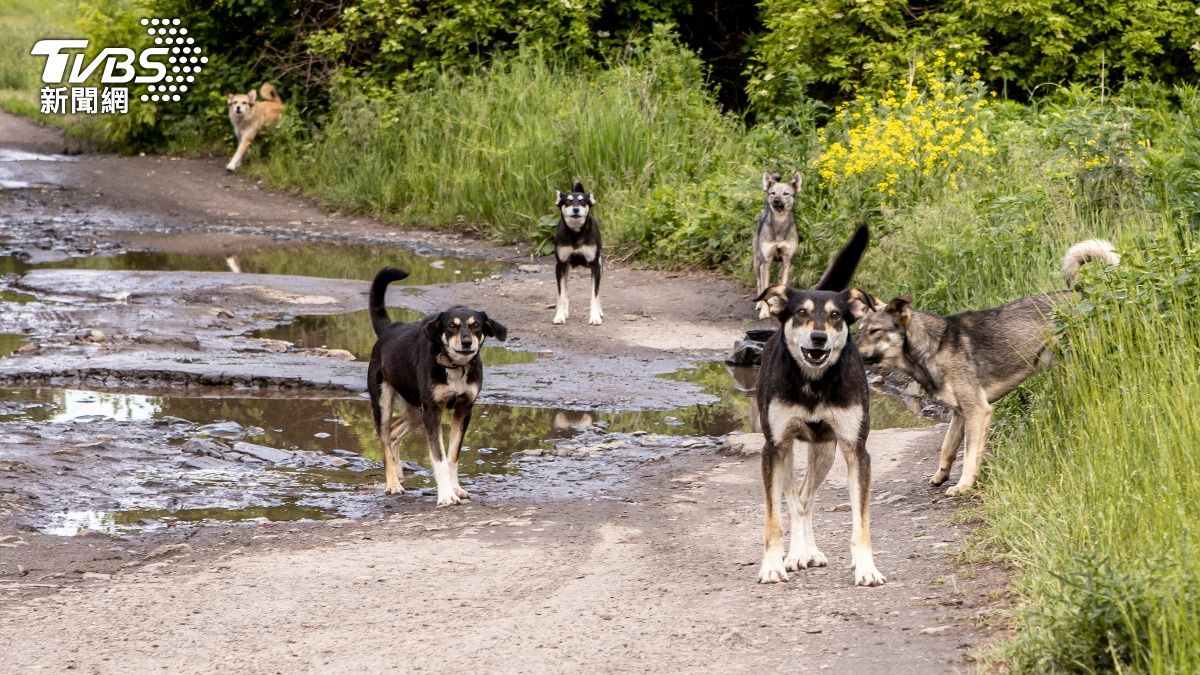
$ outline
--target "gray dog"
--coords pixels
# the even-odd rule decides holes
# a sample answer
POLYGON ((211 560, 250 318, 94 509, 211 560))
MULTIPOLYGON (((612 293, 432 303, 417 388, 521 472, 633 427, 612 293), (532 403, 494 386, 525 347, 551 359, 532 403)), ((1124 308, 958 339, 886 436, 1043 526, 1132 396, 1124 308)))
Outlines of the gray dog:
MULTIPOLYGON (((787 182, 781 182, 778 174, 763 172, 763 187, 765 194, 765 204, 756 221, 753 243, 754 266, 756 277, 756 294, 761 295, 770 285, 770 271, 773 260, 780 262, 780 274, 778 285, 784 286, 788 284, 792 258, 798 245, 798 237, 794 215, 795 196, 802 184, 802 178, 799 172, 794 173, 787 182)), ((767 318, 771 314, 766 302, 758 302, 759 318, 767 318)))

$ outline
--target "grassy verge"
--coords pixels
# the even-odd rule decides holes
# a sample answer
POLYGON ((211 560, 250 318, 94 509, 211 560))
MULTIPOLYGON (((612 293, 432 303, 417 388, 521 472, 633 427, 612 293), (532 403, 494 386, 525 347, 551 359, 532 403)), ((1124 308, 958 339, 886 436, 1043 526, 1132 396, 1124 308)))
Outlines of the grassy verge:
POLYGON ((16 114, 36 115, 39 105, 39 91, 42 86, 41 75, 44 59, 29 55, 34 43, 39 39, 73 37, 72 33, 77 30, 75 23, 79 3, 74 0, 0 0, 0 107, 16 114))

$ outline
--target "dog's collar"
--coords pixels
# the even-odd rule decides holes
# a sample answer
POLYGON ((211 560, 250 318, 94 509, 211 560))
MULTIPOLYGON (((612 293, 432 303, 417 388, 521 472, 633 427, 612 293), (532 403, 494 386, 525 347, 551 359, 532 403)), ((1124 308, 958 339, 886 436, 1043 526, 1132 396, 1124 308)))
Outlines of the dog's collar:
MULTIPOLYGON (((439 352, 435 358, 437 364, 447 369, 465 369, 471 362, 469 361, 464 364, 456 364, 444 353, 439 352)), ((476 357, 472 357, 473 360, 476 357)))

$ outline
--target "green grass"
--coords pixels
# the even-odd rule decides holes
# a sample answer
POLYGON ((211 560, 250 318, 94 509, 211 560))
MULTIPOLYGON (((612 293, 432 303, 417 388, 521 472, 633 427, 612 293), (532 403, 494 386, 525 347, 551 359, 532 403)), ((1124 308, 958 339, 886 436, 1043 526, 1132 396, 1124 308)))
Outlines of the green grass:
POLYGON ((0 108, 19 114, 32 116, 38 111, 39 91, 43 85, 40 79, 45 57, 36 57, 29 55, 34 43, 39 39, 76 37, 77 30, 74 20, 78 13, 79 3, 74 0, 0 0, 0 108))

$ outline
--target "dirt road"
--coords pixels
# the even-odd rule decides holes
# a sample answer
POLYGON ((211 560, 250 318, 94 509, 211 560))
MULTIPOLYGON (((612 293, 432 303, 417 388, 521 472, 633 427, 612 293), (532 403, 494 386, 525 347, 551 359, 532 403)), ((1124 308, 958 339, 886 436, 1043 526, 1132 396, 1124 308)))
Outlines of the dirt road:
MULTIPOLYGON (((874 589, 854 588, 849 568, 847 490, 841 460, 817 496, 816 536, 831 566, 796 574, 788 585, 754 584, 761 548, 761 499, 757 458, 719 454, 720 439, 700 435, 606 435, 606 455, 542 457, 493 482, 480 477, 475 499, 459 508, 437 509, 420 493, 389 499, 369 490, 359 498, 375 506, 352 519, 187 526, 55 537, 30 525, 54 485, 109 484, 154 489, 120 462, 155 460, 177 444, 150 423, 26 419, 0 425, 0 671, 383 672, 462 670, 512 672, 949 672, 970 670, 969 652, 985 643, 997 572, 954 563, 967 533, 955 504, 924 483, 945 426, 872 432, 870 444, 875 472, 872 520, 877 562, 889 583, 874 589), (98 446, 87 443, 88 430, 104 429, 98 446)), ((368 219, 343 217, 223 172, 221 160, 76 155, 67 160, 0 164, 0 178, 33 185, 0 193, 7 245, 37 256, 71 246, 73 255, 148 246, 183 254, 197 248, 229 257, 264 242, 351 241, 524 265, 478 276, 473 283, 424 283, 393 302, 424 311, 455 302, 481 306, 504 321, 520 347, 540 354, 537 361, 491 368, 483 402, 578 411, 668 408, 711 400, 696 385, 656 377, 700 360, 719 358, 752 322, 747 290, 721 276, 612 268, 605 279, 605 325, 594 329, 576 317, 563 328, 549 325, 554 282, 547 262, 460 236, 421 232, 400 234, 368 219)), ((242 390, 287 386, 312 396, 355 395, 365 365, 313 349, 275 348, 246 334, 288 315, 362 310, 366 274, 348 280, 211 272, 20 269, 9 278, 13 289, 39 297, 0 316, 0 331, 35 333, 35 349, 0 360, 0 377, 11 383, 123 388, 225 386, 242 390)), ((0 114, 0 149, 55 156, 65 145, 55 133, 0 114)))

